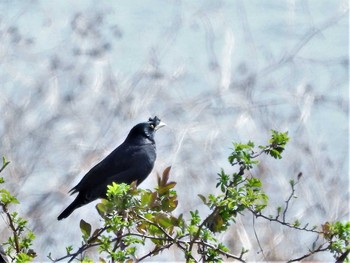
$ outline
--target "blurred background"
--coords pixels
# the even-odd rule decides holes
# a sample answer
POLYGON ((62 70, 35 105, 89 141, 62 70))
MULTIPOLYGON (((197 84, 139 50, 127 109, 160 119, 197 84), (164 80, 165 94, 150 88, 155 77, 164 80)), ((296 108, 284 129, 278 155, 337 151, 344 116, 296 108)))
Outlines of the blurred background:
MULTIPOLYGON (((234 142, 246 142, 250 139, 258 144, 266 144, 271 130, 288 131, 291 138, 282 160, 261 159, 261 164, 252 173, 263 180, 264 189, 271 199, 265 214, 273 214, 277 206, 283 205, 290 192, 289 179, 295 179, 300 171, 303 175, 287 217, 292 223, 297 219, 312 226, 335 220, 349 220, 349 30, 348 1, 341 0, 325 1, 308 0, 266 1, 253 0, 145 1, 4 1, 0 1, 0 154, 12 162, 4 173, 6 185, 20 200, 20 214, 26 218, 37 236, 34 247, 42 262, 51 251, 53 257, 63 256, 67 245, 79 246, 81 237, 79 222, 82 217, 96 227, 102 225, 93 203, 78 209, 68 219, 58 222, 57 215, 74 199, 66 194, 89 169, 123 141, 132 126, 156 115, 169 125, 156 134, 158 157, 153 173, 140 187, 153 189, 156 184, 156 174, 168 166, 172 165, 171 179, 176 181, 180 205, 175 212, 187 215, 190 210, 198 209, 203 216, 207 213, 197 195, 215 193, 216 174, 223 168, 229 173, 235 172, 226 161, 234 142)), ((219 236, 237 255, 242 246, 250 250, 247 258, 252 261, 285 260, 307 253, 315 237, 258 220, 255 227, 266 256, 261 255, 252 227, 252 216, 248 213, 239 217, 226 233, 219 236)), ((179 261, 184 259, 171 249, 149 260, 168 261, 179 261)), ((0 221, 0 243, 7 239, 6 225, 3 217, 0 221)), ((332 260, 328 253, 314 256, 313 260, 332 260)), ((141 249, 139 253, 148 252, 148 247, 141 249)), ((89 255, 98 259, 92 251, 89 255)))

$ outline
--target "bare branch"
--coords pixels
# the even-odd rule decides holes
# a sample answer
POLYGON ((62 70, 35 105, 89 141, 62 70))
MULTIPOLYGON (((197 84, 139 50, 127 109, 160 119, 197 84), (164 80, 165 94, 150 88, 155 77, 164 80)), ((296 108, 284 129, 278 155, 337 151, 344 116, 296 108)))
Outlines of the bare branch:
POLYGON ((302 256, 298 258, 292 259, 286 262, 289 262, 287 263, 293 262, 300 261, 316 253, 326 251, 329 249, 329 246, 325 247, 322 247, 325 245, 323 244, 321 245, 316 249, 309 252, 309 253, 302 256))

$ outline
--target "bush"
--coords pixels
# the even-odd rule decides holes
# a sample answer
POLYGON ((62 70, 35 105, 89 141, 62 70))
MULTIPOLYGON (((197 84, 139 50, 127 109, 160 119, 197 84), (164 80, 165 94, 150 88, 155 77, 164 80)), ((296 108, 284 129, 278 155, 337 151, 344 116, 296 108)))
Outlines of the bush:
MULTIPOLYGON (((175 190, 176 183, 170 180, 170 167, 166 168, 162 174, 158 176, 158 185, 153 191, 137 188, 135 183, 130 185, 114 183, 108 187, 107 194, 108 200, 103 200, 96 207, 103 223, 101 227, 93 230, 91 225, 84 220, 79 221, 82 235, 82 244, 77 250, 70 246, 66 247, 66 255, 58 258, 48 257, 53 261, 72 260, 76 259, 85 262, 93 262, 90 258, 83 256, 84 252, 94 247, 98 247, 100 262, 114 261, 141 261, 156 255, 169 248, 173 247, 182 253, 187 262, 210 261, 219 262, 225 259, 245 262, 248 250, 242 247, 240 253, 236 254, 232 253, 229 248, 218 239, 218 235, 226 230, 230 225, 234 224, 238 215, 244 213, 251 213, 255 216, 292 229, 297 231, 313 233, 321 242, 314 242, 312 246, 305 254, 297 258, 290 259, 289 262, 297 261, 307 258, 316 253, 327 251, 333 255, 337 262, 349 261, 350 243, 350 222, 345 223, 337 222, 332 223, 326 222, 319 227, 311 227, 298 221, 289 222, 286 216, 290 202, 295 195, 295 189, 301 178, 300 173, 295 180, 290 180, 290 194, 283 206, 276 207, 276 215, 264 215, 264 209, 268 203, 268 196, 263 190, 261 180, 247 173, 258 164, 258 157, 264 154, 280 160, 289 138, 287 133, 272 131, 272 135, 268 145, 256 147, 253 142, 243 143, 234 143, 232 152, 228 158, 229 163, 236 168, 236 172, 229 174, 222 170, 218 174, 216 187, 221 191, 217 194, 199 195, 204 204, 210 211, 205 217, 201 217, 198 211, 190 211, 186 218, 183 214, 177 215, 173 212, 178 206, 177 194, 175 190), (143 255, 138 254, 138 248, 147 244, 152 246, 151 251, 143 255)), ((19 217, 16 212, 10 213, 7 207, 11 204, 19 204, 18 200, 5 189, 1 189, 1 204, 8 220, 8 224, 11 234, 7 241, 3 244, 6 249, 6 253, 12 261, 21 262, 34 260, 36 254, 31 248, 32 242, 35 237, 32 231, 27 228, 27 221, 19 217)), ((8 162, 4 158, 2 170, 7 166, 8 162)))

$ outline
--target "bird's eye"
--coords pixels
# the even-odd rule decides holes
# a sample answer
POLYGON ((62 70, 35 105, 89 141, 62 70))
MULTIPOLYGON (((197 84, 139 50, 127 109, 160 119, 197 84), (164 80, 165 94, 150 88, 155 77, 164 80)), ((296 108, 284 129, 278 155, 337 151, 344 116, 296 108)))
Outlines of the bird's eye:
POLYGON ((152 124, 150 124, 150 127, 153 129, 156 127, 152 124))

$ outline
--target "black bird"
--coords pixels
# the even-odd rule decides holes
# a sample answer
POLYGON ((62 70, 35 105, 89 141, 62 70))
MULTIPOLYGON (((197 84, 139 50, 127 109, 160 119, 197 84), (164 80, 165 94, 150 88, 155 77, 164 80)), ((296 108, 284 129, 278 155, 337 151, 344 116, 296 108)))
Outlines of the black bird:
POLYGON ((138 124, 132 128, 124 142, 113 151, 104 159, 90 170, 76 186, 69 191, 72 194, 79 192, 74 201, 56 218, 60 220, 67 217, 76 209, 99 198, 106 198, 107 185, 113 182, 130 184, 136 180, 138 186, 149 175, 153 168, 156 157, 156 147, 154 137, 156 130, 166 125, 156 116, 153 118, 149 118, 149 121, 138 124))

